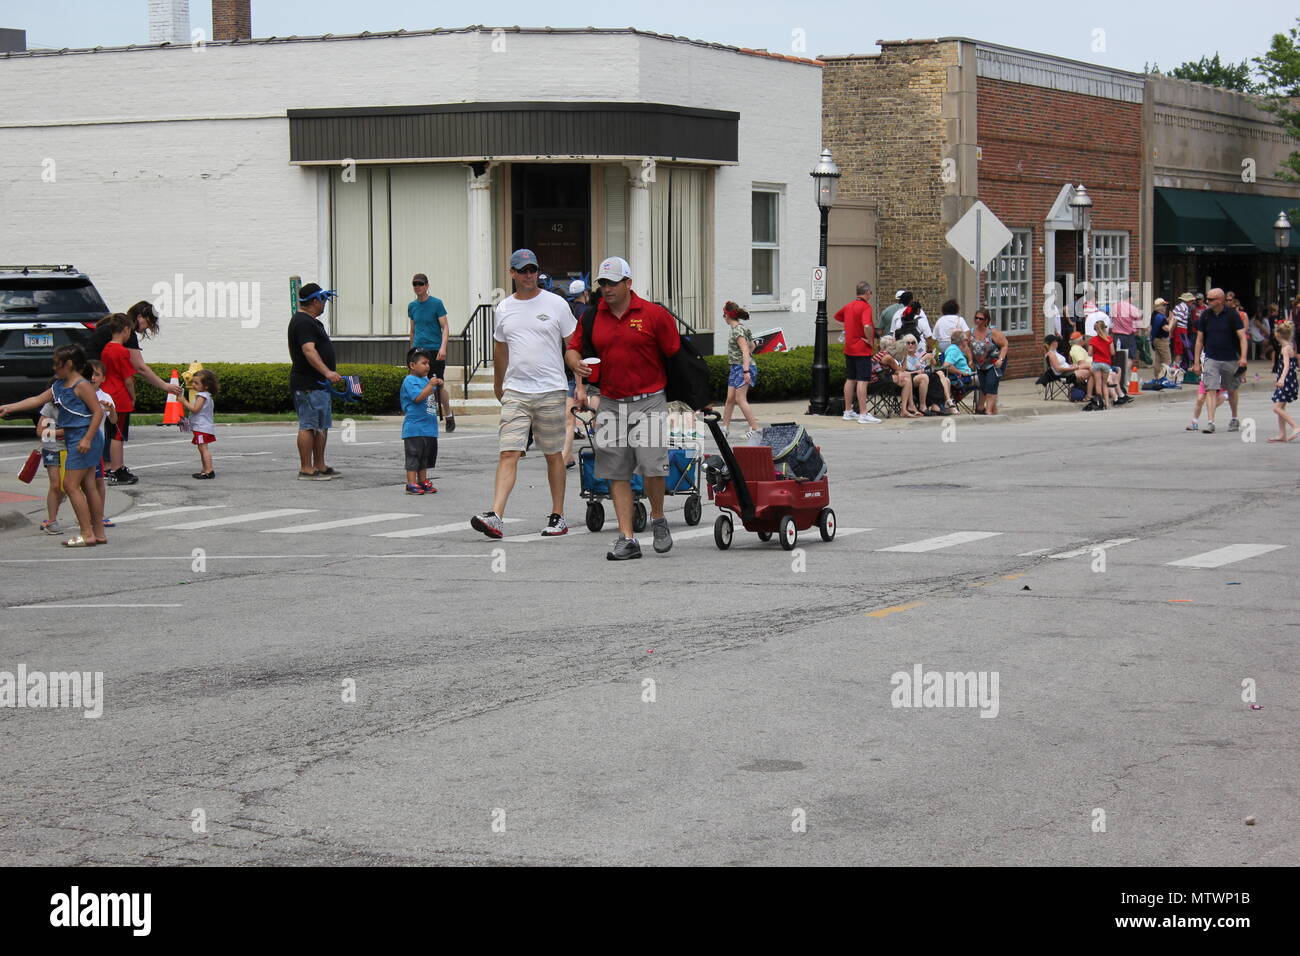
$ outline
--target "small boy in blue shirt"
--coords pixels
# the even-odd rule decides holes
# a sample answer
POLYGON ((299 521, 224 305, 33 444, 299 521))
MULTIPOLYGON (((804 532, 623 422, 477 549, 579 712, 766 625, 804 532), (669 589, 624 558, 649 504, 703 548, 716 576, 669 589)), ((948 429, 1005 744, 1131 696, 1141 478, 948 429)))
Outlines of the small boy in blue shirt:
POLYGON ((407 364, 409 373, 403 381, 400 391, 401 405, 404 415, 402 434, 405 452, 406 482, 406 493, 413 495, 433 494, 437 491, 426 473, 436 464, 438 440, 438 401, 437 388, 443 384, 442 378, 430 376, 431 363, 429 353, 420 349, 411 349, 408 353, 407 364))

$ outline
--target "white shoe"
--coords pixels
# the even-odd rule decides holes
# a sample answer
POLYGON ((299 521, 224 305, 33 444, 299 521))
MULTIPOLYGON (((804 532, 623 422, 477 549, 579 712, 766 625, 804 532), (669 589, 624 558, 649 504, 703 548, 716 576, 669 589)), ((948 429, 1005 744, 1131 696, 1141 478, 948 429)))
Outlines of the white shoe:
POLYGON ((844 412, 842 418, 846 421, 858 421, 858 414, 850 409, 844 412))
POLYGON ((745 433, 744 437, 746 441, 751 443, 760 438, 762 434, 758 429, 750 429, 745 433))
POLYGON ((858 414, 857 421, 862 424, 876 424, 881 422, 881 419, 875 417, 869 413, 865 413, 858 414))

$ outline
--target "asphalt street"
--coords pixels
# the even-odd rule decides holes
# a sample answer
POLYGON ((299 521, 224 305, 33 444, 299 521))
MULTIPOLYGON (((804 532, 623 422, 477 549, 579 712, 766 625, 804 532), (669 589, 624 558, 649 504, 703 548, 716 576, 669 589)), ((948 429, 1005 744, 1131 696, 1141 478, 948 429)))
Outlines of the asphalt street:
MULTIPOLYGON (((496 429, 469 419, 442 439, 434 496, 404 496, 398 425, 358 423, 353 443, 331 439, 329 462, 344 475, 334 482, 297 482, 292 425, 220 427, 213 481, 193 481, 198 455, 174 430, 138 428, 127 459, 143 480, 112 492, 110 546, 74 552, 33 531, 0 535, 0 672, 103 672, 102 717, 71 708, 0 707, 0 864, 866 864, 1295 865, 1300 862, 1300 746, 1297 741, 1300 540, 1294 515, 1300 444, 1265 444, 1276 428, 1263 391, 1244 397, 1245 433, 1186 433, 1190 402, 1149 402, 1101 413, 864 426, 828 420, 812 431, 828 462, 837 539, 803 533, 793 553, 739 530, 729 552, 714 547, 710 502, 697 529, 684 524, 681 499, 670 499, 673 551, 619 564, 604 560, 613 532, 585 533, 574 471, 568 495, 571 535, 539 538, 549 506, 541 455, 523 461, 504 542, 492 542, 468 528, 468 517, 489 507, 496 429), (991 694, 977 706, 896 706, 915 673, 974 672, 991 694)), ((0 433, 1 490, 44 492, 11 479, 32 440, 9 428, 0 433)), ((918 689, 918 703, 956 705, 959 699, 918 689)), ((2 506, 38 513, 41 501, 2 506)))

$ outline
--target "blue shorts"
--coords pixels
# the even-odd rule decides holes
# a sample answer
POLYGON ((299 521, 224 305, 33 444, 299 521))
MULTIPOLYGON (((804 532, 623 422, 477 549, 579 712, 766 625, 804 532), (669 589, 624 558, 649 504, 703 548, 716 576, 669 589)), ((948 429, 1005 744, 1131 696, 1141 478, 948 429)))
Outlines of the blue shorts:
POLYGON ((41 450, 42 462, 42 466, 47 468, 52 467, 59 467, 60 463, 60 449, 48 450, 43 447, 41 450))
POLYGON ((330 391, 325 389, 297 390, 293 391, 294 405, 298 418, 300 430, 327 431, 332 425, 332 401, 330 391))
POLYGON ((747 384, 744 379, 744 369, 743 365, 737 364, 729 365, 728 387, 738 388, 746 384, 751 386, 756 385, 759 373, 757 365, 751 363, 750 372, 750 380, 747 384))
POLYGON ((846 379, 854 381, 870 382, 873 378, 872 369, 872 356, 857 356, 845 355, 846 373, 846 379))
POLYGON ((92 469, 102 461, 104 446, 104 436, 99 430, 95 431, 91 445, 88 451, 84 453, 79 452, 77 446, 86 433, 86 428, 74 429, 64 428, 67 457, 65 464, 65 470, 92 469))
POLYGON ((566 390, 567 397, 571 399, 576 399, 576 381, 572 378, 567 379, 566 390))
POLYGON ((1091 366, 1092 371, 1101 371, 1104 375, 1109 375, 1112 370, 1112 366, 1106 363, 1102 363, 1094 361, 1091 366))

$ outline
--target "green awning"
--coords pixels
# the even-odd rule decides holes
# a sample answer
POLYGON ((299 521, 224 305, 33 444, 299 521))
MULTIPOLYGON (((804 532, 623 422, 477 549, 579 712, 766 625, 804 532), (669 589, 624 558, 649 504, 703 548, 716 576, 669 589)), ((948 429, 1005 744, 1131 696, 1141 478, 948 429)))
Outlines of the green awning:
MULTIPOLYGON (((1249 255, 1276 252, 1273 224, 1279 211, 1300 208, 1300 198, 1253 195, 1156 187, 1154 207, 1155 219, 1154 240, 1157 252, 1234 254, 1249 255)), ((1290 216, 1293 222, 1291 248, 1300 248, 1300 216, 1290 216)))
MULTIPOLYGON (((1289 197, 1277 197, 1241 194, 1216 194, 1216 200, 1230 221, 1231 245, 1235 252, 1239 247, 1243 252, 1255 253, 1260 252, 1274 253, 1278 251, 1273 224, 1277 220, 1279 212, 1294 210, 1300 205, 1300 199, 1289 197)), ((1297 234, 1297 226, 1292 225, 1290 249, 1300 247, 1300 238, 1297 234)), ((1295 222, 1297 217, 1287 215, 1295 222)))

